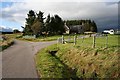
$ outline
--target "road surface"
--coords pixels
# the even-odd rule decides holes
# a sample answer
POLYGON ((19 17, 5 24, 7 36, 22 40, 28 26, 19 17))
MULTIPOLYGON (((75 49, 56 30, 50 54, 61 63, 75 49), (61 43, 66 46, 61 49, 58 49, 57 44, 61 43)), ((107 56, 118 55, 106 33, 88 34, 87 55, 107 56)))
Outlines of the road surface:
POLYGON ((38 77, 35 65, 34 56, 39 50, 43 48, 48 46, 49 45, 56 43, 56 41, 46 42, 27 42, 23 41, 15 40, 15 44, 2 52, 2 78, 38 78, 38 77))

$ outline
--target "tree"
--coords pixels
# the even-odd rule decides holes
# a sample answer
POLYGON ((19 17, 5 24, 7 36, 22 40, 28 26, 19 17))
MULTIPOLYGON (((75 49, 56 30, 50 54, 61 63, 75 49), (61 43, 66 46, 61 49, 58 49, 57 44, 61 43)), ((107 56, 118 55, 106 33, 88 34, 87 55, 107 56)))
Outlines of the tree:
POLYGON ((35 14, 36 13, 32 10, 31 9, 27 15, 28 15, 28 18, 26 18, 26 24, 24 30, 24 34, 27 35, 32 35, 33 33, 32 29, 31 28, 31 27, 33 24, 36 17, 35 14))
POLYGON ((91 27, 91 31, 93 32, 97 32, 97 26, 95 22, 93 21, 92 20, 91 27))
POLYGON ((14 28, 13 33, 19 33, 21 32, 17 29, 15 29, 14 28))
POLYGON ((25 27, 21 27, 25 30, 23 30, 24 35, 35 35, 36 37, 40 34, 41 34, 44 29, 44 19, 46 18, 43 18, 43 12, 39 11, 39 12, 35 14, 36 13, 32 10, 31 9, 27 15, 29 16, 26 18, 26 23, 25 27))
POLYGON ((46 20, 45 27, 46 27, 46 31, 50 33, 51 35, 58 34, 63 34, 64 30, 64 23, 62 19, 57 15, 55 15, 51 17, 49 16, 51 15, 48 15, 46 20))
POLYGON ((55 17, 54 21, 55 19, 55 28, 53 29, 55 29, 57 34, 61 34, 65 31, 64 28, 64 23, 62 19, 57 15, 53 16, 55 17))
POLYGON ((57 34, 63 34, 64 30, 65 32, 64 27, 64 23, 62 19, 57 15, 55 15, 51 17, 50 18, 50 13, 47 17, 45 24, 46 32, 47 33, 48 33, 52 35, 57 34))
POLYGON ((46 18, 43 18, 43 14, 45 14, 43 12, 39 11, 38 15, 36 12, 37 16, 37 18, 40 22, 44 23, 44 19, 46 18))
POLYGON ((56 30, 55 26, 56 28, 55 23, 54 17, 49 18, 51 19, 50 22, 49 26, 50 32, 51 35, 56 34, 55 32, 56 30))
POLYGON ((43 25, 43 23, 38 21, 34 23, 31 28, 32 28, 33 33, 37 38, 40 33, 41 29, 43 25))
POLYGON ((48 14, 45 24, 45 32, 48 33, 50 32, 50 23, 51 17, 50 19, 50 14, 48 14))
POLYGON ((36 19, 34 21, 32 26, 31 27, 32 30, 34 35, 35 35, 37 38, 39 34, 42 34, 44 27, 44 21, 42 20, 44 20, 43 16, 43 12, 39 11, 38 15, 36 12, 37 16, 36 19))

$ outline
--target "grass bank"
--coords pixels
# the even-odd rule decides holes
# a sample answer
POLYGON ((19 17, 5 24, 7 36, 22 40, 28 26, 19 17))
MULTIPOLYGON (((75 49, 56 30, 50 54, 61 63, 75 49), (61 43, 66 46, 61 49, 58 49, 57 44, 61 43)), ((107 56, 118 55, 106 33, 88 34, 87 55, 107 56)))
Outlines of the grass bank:
POLYGON ((1 39, 2 39, 2 35, 3 37, 4 35, 5 39, 1 40, 0 40, 0 51, 2 51, 6 49, 12 45, 14 44, 14 40, 15 38, 19 38, 22 34, 1 34, 0 37, 1 35, 1 39))
MULTIPOLYGON (((78 43, 81 43, 81 40, 78 40, 76 45, 75 45, 72 43, 60 44, 56 44, 48 47, 42 50, 36 56, 36 60, 37 70, 38 70, 41 77, 45 77, 46 79, 50 74, 50 78, 57 78, 61 77, 63 78, 67 77, 68 78, 72 77, 77 78, 118 78, 119 74, 118 59, 119 58, 118 55, 119 53, 118 36, 112 36, 110 35, 108 36, 112 38, 107 41, 111 44, 107 47, 109 48, 102 47, 98 43, 98 47, 94 48, 92 48, 90 43, 91 39, 89 38, 87 38, 85 44, 86 44, 89 46, 83 46, 78 43), (50 55, 49 51, 57 51, 55 57, 50 55), (62 67, 61 68, 57 65, 60 64, 61 64, 62 67), (61 71, 64 70, 64 73, 61 71), (50 67, 52 66, 53 68, 50 67), (61 76, 64 75, 66 76, 61 76), (87 43, 88 40, 88 44, 87 43), (53 64, 55 65, 52 65, 53 64), (56 76, 57 75, 59 76, 56 76)), ((99 38, 98 37, 98 42, 102 40, 104 41, 103 39, 99 38)), ((104 44, 103 42, 102 46, 104 44)))
POLYGON ((0 41, 0 51, 2 51, 9 47, 10 46, 14 44, 14 43, 13 39, 7 37, 7 39, 5 40, 0 41))
POLYGON ((71 78, 69 77, 73 78, 77 78, 76 77, 75 73, 74 75, 75 71, 71 69, 73 68, 71 68, 65 64, 56 56, 51 55, 50 53, 51 49, 53 51, 58 51, 58 48, 55 48, 53 47, 57 45, 53 45, 51 46, 41 50, 36 56, 35 61, 36 59, 36 64, 38 72, 41 78, 71 78))

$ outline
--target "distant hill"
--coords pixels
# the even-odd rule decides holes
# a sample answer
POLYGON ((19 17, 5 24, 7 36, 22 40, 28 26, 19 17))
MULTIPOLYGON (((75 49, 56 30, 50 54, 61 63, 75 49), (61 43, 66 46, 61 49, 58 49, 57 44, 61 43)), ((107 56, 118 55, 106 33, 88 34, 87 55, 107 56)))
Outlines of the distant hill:
POLYGON ((0 32, 12 32, 14 31, 10 28, 5 28, 0 26, 0 32))

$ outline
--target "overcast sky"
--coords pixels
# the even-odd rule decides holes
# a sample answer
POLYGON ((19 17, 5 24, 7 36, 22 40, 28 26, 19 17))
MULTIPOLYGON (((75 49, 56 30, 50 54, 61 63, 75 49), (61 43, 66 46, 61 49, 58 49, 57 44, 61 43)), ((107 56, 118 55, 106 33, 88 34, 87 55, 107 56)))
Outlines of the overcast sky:
POLYGON ((10 28, 16 28, 21 30, 21 26, 24 26, 25 24, 25 19, 27 16, 28 11, 32 9, 33 10, 36 12, 40 11, 44 12, 44 17, 45 17, 50 13, 51 15, 58 14, 63 20, 67 20, 84 19, 90 19, 95 21, 99 29, 102 28, 112 28, 117 27, 118 23, 118 2, 119 0, 85 0, 1 0, 0 5, 1 10, 0 14, 0 25, 1 27, 10 28))

